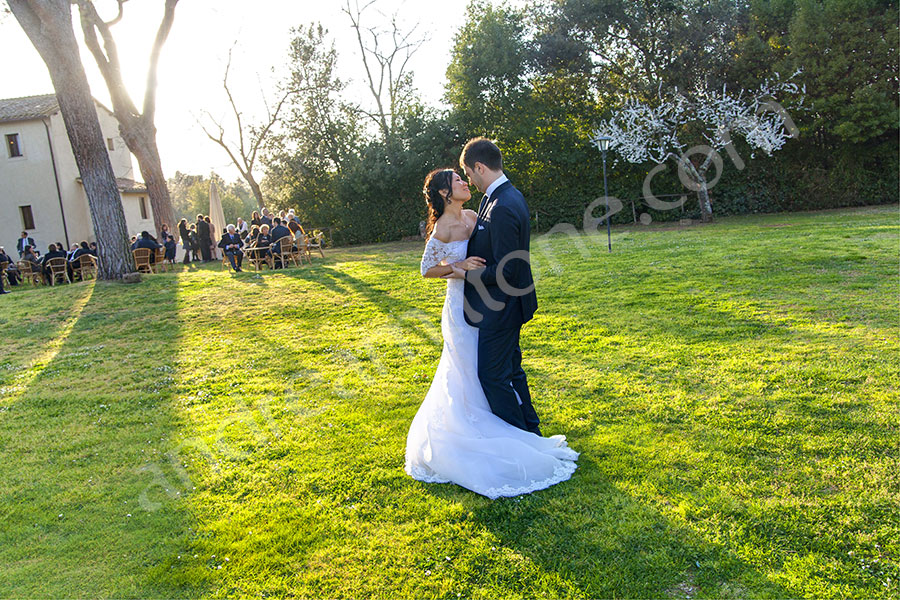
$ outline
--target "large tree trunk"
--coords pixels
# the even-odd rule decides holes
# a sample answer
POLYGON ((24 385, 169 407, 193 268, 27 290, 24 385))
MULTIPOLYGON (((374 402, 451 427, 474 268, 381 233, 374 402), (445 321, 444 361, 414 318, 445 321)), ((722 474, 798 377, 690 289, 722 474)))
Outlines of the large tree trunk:
POLYGON ((100 126, 95 105, 82 64, 72 24, 70 0, 7 0, 11 10, 46 64, 56 93, 63 119, 88 200, 90 212, 99 250, 99 278, 107 280, 120 279, 124 274, 135 270, 133 258, 129 248, 127 227, 120 195, 100 126))
MULTIPOLYGON (((686 156, 676 157, 679 164, 679 178, 684 185, 697 193, 702 223, 712 222, 712 210, 709 195, 709 185, 706 176, 710 165, 714 163, 717 155, 713 149, 709 148, 709 152, 704 160, 699 166, 694 164, 690 158, 686 156)), ((721 174, 722 166, 717 163, 719 172, 713 183, 714 186, 721 174)))
POLYGON ((260 212, 265 206, 260 186, 255 179, 252 174, 247 174, 245 178, 250 186, 253 193, 257 201, 260 212))
POLYGON ((156 104, 157 70, 160 53, 171 29, 177 0, 164 0, 164 15, 152 47, 145 90, 143 109, 139 112, 128 93, 122 78, 122 68, 119 63, 118 52, 110 27, 122 18, 124 0, 118 0, 119 13, 116 18, 107 23, 98 14, 91 0, 71 0, 78 5, 85 42, 95 59, 109 90, 115 116, 119 122, 120 131, 127 146, 137 159, 144 182, 147 186, 157 232, 161 231, 161 224, 167 224, 171 231, 174 226, 174 212, 163 173, 156 140, 156 129, 154 124, 156 104), (97 36, 98 30, 103 40, 105 52, 101 47, 97 36))
POLYGON ((701 212, 701 221, 705 223, 712 221, 712 214, 711 203, 709 197, 708 188, 705 179, 699 182, 699 188, 697 191, 698 201, 701 212))
POLYGON ((127 124, 120 123, 120 132, 127 146, 136 157, 143 180, 147 187, 154 219, 154 225, 157 232, 162 231, 162 225, 167 223, 169 231, 173 231, 176 225, 174 213, 167 186, 167 182, 163 174, 156 138, 156 130, 154 125, 143 118, 139 118, 127 124))

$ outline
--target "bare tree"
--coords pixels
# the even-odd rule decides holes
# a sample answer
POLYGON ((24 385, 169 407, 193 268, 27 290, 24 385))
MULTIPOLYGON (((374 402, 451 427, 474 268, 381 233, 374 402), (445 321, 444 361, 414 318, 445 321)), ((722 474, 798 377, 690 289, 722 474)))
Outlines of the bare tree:
POLYGON ((120 279, 124 274, 135 270, 128 242, 128 233, 120 195, 83 65, 80 60, 77 41, 75 37, 69 0, 8 0, 9 7, 47 65, 87 197, 94 230, 98 242, 100 278, 108 280, 120 279))
POLYGON ((744 164, 733 147, 732 136, 741 136, 751 148, 769 155, 783 146, 787 139, 798 136, 799 132, 788 114, 774 99, 777 92, 797 93, 802 89, 793 81, 789 80, 768 82, 748 94, 743 89, 735 95, 723 87, 721 91, 707 91, 690 98, 680 93, 667 100, 661 97, 655 105, 639 101, 628 101, 594 131, 594 142, 599 145, 600 137, 611 137, 609 148, 631 163, 639 164, 649 160, 661 165, 672 159, 677 164, 679 177, 684 185, 697 193, 703 222, 712 220, 712 207, 709 197, 710 184, 706 175, 710 166, 717 164, 716 182, 721 175, 722 161, 719 151, 725 150, 740 169, 744 164))
POLYGON ((163 223, 174 225, 174 214, 161 164, 156 138, 155 116, 156 108, 157 73, 160 52, 170 32, 174 18, 174 11, 178 0, 165 0, 164 13, 150 55, 142 111, 138 111, 124 84, 117 46, 111 32, 111 27, 122 19, 125 0, 117 0, 118 12, 115 18, 107 22, 101 18, 91 0, 71 0, 78 5, 86 45, 95 59, 109 90, 114 114, 118 121, 121 134, 127 146, 137 159, 141 173, 149 193, 156 229, 160 230, 163 223), (98 38, 98 32, 103 41, 103 49, 98 38))
POLYGON ((230 70, 233 46, 230 50, 223 80, 223 86, 237 125, 237 144, 233 149, 225 139, 225 130, 221 121, 217 121, 208 111, 204 111, 218 130, 218 135, 212 133, 203 123, 199 123, 209 139, 222 147, 251 189, 261 210, 265 205, 263 195, 259 184, 253 175, 253 171, 259 151, 264 145, 270 133, 279 121, 282 108, 291 94, 291 90, 284 91, 272 110, 263 93, 263 100, 266 110, 266 118, 261 124, 245 126, 242 119, 242 113, 238 109, 228 84, 228 75, 230 70))
POLYGON ((420 49, 427 38, 415 38, 416 26, 405 32, 400 28, 396 13, 390 17, 390 31, 382 31, 375 27, 368 27, 363 25, 363 13, 378 2, 370 0, 361 7, 358 0, 347 0, 342 10, 349 17, 357 38, 368 88, 375 102, 376 108, 374 112, 361 110, 361 112, 374 121, 379 128, 385 140, 391 139, 395 129, 397 118, 413 97, 412 78, 408 68, 408 63, 413 54, 420 49))

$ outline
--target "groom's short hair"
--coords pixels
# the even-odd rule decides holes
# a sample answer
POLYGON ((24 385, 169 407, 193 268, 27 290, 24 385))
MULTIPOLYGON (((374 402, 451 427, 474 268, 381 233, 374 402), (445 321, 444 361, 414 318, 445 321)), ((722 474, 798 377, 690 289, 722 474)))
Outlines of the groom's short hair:
POLYGON ((502 155, 500 149, 489 139, 482 137, 477 137, 468 141, 464 147, 460 156, 460 162, 463 167, 467 166, 472 169, 478 161, 483 164, 489 169, 494 171, 498 171, 502 170, 502 155))

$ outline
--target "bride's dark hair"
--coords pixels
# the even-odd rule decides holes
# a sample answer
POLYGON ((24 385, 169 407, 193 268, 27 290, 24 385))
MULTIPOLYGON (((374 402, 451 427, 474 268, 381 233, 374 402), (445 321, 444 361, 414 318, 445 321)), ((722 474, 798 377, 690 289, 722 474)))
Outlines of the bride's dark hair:
POLYGON ((447 199, 452 192, 452 187, 453 175, 457 172, 451 168, 439 168, 432 171, 426 176, 423 188, 423 192, 428 208, 428 214, 426 228, 426 238, 431 235, 434 225, 437 220, 444 212, 447 199))

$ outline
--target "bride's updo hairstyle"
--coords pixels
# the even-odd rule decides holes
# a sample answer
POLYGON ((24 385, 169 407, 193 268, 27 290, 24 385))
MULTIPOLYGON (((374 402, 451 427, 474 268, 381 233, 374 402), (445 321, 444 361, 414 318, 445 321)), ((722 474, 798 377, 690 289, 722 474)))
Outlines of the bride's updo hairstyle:
POLYGON ((452 180, 455 170, 448 168, 440 168, 432 171, 426 176, 423 188, 423 192, 428 209, 428 213, 426 229, 426 237, 430 237, 434 226, 437 220, 444 212, 447 199, 452 192, 452 180))

